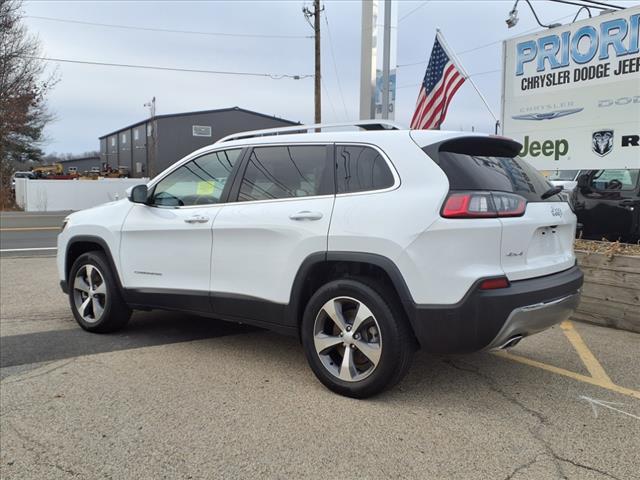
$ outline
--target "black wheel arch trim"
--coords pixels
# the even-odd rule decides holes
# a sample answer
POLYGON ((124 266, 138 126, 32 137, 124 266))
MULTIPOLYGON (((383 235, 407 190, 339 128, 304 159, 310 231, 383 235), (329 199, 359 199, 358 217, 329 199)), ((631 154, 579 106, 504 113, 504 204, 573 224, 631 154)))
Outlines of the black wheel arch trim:
POLYGON ((404 310, 407 315, 411 315, 415 308, 415 303, 408 287, 397 265, 389 258, 378 254, 362 252, 344 251, 329 251, 327 252, 318 252, 311 254, 304 260, 299 268, 294 280, 291 291, 289 304, 287 308, 286 317, 289 325, 297 326, 299 322, 298 313, 301 307, 300 303, 306 280, 312 268, 319 264, 328 264, 332 262, 350 262, 368 264, 381 268, 388 276, 399 296, 404 310))
POLYGON ((119 290, 123 293, 123 287, 120 278, 119 272, 116 268, 112 253, 108 245, 104 239, 100 237, 89 235, 79 235, 73 237, 68 241, 65 252, 65 285, 68 292, 69 286, 69 277, 73 263, 69 261, 69 256, 72 246, 79 243, 95 243, 101 247, 106 257, 119 290))

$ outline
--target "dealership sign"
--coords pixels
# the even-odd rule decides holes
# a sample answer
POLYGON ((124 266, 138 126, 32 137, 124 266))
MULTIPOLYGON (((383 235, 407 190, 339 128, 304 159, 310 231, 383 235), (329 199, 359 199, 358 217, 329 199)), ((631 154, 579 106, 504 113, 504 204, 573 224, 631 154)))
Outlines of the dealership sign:
POLYGON ((502 122, 504 134, 517 140, 523 144, 521 155, 541 170, 570 169, 640 168, 640 6, 604 14, 582 21, 505 41, 503 47, 503 89, 502 122))

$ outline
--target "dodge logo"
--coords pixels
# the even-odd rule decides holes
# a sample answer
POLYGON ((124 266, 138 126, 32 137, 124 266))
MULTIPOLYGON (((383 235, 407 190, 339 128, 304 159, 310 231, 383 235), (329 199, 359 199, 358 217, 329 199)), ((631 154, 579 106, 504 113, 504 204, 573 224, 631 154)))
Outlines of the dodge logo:
POLYGON ((602 157, 606 155, 612 151, 613 147, 614 130, 601 130, 593 133, 592 138, 592 148, 594 152, 598 155, 602 157))

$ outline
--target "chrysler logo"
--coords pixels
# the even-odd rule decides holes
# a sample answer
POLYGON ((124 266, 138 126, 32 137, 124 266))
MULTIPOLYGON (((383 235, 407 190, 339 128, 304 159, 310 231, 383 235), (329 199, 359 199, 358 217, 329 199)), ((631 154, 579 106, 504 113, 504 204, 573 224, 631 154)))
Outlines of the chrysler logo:
POLYGON ((592 148, 594 152, 598 155, 602 157, 606 155, 611 152, 613 148, 614 130, 601 130, 593 133, 592 138, 592 148))
POLYGON ((584 108, 572 108, 570 109, 565 109, 546 112, 542 112, 519 115, 512 116, 512 119, 517 120, 533 120, 537 121, 544 120, 549 120, 566 116, 581 112, 584 108))

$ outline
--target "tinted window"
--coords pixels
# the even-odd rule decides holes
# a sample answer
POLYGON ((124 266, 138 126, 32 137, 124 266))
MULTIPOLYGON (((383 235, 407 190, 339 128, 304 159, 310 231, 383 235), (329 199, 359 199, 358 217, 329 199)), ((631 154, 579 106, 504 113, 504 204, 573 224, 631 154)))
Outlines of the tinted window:
MULTIPOLYGON (((493 156, 484 156, 460 153, 445 152, 440 151, 437 162, 448 177, 451 190, 489 190, 510 192, 518 194, 532 202, 543 201, 540 196, 553 187, 535 168, 519 157, 493 156)), ((559 196, 552 196, 546 201, 559 201, 559 196)))
POLYGON ((591 178, 590 186, 597 190, 633 190, 637 184, 640 170, 610 169, 596 171, 591 178))
POLYGON ((393 186, 394 180, 392 173, 384 158, 374 148, 363 146, 357 146, 341 145, 336 147, 336 167, 337 193, 346 193, 375 190, 387 188, 393 186))
POLYGON ((152 203, 156 205, 167 206, 179 206, 202 205, 219 203, 222 193, 232 169, 239 157, 241 150, 237 149, 211 153, 197 158, 180 167, 156 184, 153 192, 152 203))
POLYGON ((329 194, 333 193, 331 170, 328 166, 326 146, 288 146, 258 147, 253 149, 248 161, 246 169, 241 183, 238 201, 249 201, 311 196, 329 194))

